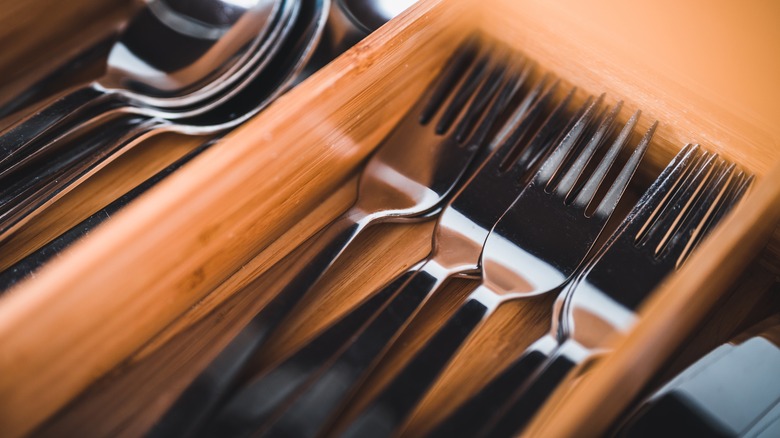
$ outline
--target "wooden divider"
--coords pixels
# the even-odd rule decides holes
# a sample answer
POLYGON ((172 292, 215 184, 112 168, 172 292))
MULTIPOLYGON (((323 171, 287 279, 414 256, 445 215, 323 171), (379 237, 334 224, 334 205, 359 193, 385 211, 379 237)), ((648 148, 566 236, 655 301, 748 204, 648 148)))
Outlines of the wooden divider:
POLYGON ((406 14, 277 101, 272 107, 106 224, 41 271, 39 275, 0 298, 0 427, 8 437, 23 434, 57 410, 85 387, 126 358, 245 263, 253 255, 266 248, 350 174, 405 111, 462 36, 465 4, 431 0, 417 6, 414 14, 406 14))
MULTIPOLYGON (((525 52, 543 68, 592 93, 602 92, 644 111, 643 125, 659 118, 661 125, 645 169, 650 175, 688 141, 696 141, 735 160, 762 177, 749 198, 678 274, 665 284, 643 310, 637 330, 618 342, 616 352, 594 366, 577 384, 560 389, 533 424, 529 436, 596 435, 606 429, 622 409, 704 318, 743 268, 767 241, 780 215, 780 177, 778 139, 780 120, 767 102, 777 102, 778 82, 767 83, 778 65, 749 51, 732 70, 696 80, 717 65, 718 52, 697 53, 697 69, 686 64, 685 52, 714 37, 709 33, 664 51, 653 51, 652 37, 643 33, 676 21, 665 19, 657 4, 600 1, 590 6, 571 1, 495 0, 488 2, 425 0, 275 103, 271 108, 116 217, 31 280, 0 299, 0 428, 10 437, 34 430, 43 436, 92 434, 118 436, 141 435, 216 352, 269 297, 284 278, 285 256, 347 206, 354 197, 354 170, 396 121, 435 72, 452 47, 475 26, 525 52), (730 78, 750 76, 756 83, 732 83, 730 78), (257 286, 236 295, 247 283, 257 286)), ((279 360, 383 282, 427 252, 432 223, 381 227, 365 238, 329 276, 323 289, 290 321, 262 358, 261 367, 279 360)), ((507 305, 471 339, 407 425, 406 433, 414 436, 428 429, 548 328, 552 296, 507 305)), ((375 393, 436 328, 473 283, 455 280, 416 323, 414 332, 396 345, 355 406, 375 393)), ((739 45, 761 38, 772 49, 780 39, 761 17, 739 45)), ((671 26, 657 39, 670 45, 693 32, 671 26)), ((712 7, 704 1, 682 8, 712 7)))

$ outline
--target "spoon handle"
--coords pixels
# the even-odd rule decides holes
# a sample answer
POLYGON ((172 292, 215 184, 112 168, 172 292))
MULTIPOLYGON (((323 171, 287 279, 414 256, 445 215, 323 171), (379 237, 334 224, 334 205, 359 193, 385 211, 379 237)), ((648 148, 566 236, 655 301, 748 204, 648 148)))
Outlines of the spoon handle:
POLYGON ((63 133, 68 128, 72 128, 122 103, 115 93, 108 92, 93 83, 70 92, 58 98, 33 114, 20 121, 0 134, 0 177, 7 175, 27 163, 42 155, 48 150, 53 140, 58 133, 63 133))
POLYGON ((52 202, 70 191, 86 178, 106 165, 123 152, 128 150, 147 134, 155 130, 159 132, 168 123, 158 119, 131 117, 122 117, 104 124, 82 136, 66 134, 63 150, 45 157, 42 161, 3 178, 0 187, 0 240, 5 238, 41 211, 52 202))
POLYGON ((219 137, 202 144, 106 206, 63 233, 48 243, 7 268, 0 273, 0 295, 19 282, 30 276, 50 260, 56 257, 64 250, 88 234, 95 228, 143 194, 204 151, 211 147, 219 137))

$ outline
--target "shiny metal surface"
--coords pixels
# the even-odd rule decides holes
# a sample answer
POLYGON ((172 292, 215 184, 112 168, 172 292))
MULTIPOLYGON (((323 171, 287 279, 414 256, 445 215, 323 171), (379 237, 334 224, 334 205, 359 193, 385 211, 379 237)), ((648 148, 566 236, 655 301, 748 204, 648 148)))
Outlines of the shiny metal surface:
POLYGON ((372 32, 380 27, 386 22, 399 14, 420 0, 337 0, 339 5, 356 25, 361 27, 365 32, 372 32))
POLYGON ((251 0, 239 2, 227 0, 152 0, 128 23, 109 54, 106 75, 96 81, 96 86, 106 91, 115 91, 140 102, 157 106, 180 106, 193 103, 233 83, 241 72, 247 70, 256 50, 271 29, 270 23, 281 8, 282 2, 275 0, 251 0))
POLYGON ((238 430, 240 435, 250 434, 257 426, 268 435, 311 436, 321 432, 333 415, 337 414, 366 375, 429 296, 437 290, 448 277, 461 273, 472 273, 478 269, 479 255, 490 225, 497 220, 524 185, 524 176, 546 152, 561 128, 568 120, 567 108, 571 94, 549 115, 557 85, 550 85, 550 79, 529 85, 532 68, 527 64, 509 80, 508 97, 523 89, 531 88, 514 109, 507 122, 491 143, 495 151, 488 160, 444 208, 437 223, 432 254, 421 267, 408 271, 413 276, 366 323, 361 329, 337 340, 322 341, 316 338, 307 348, 319 347, 319 355, 312 359, 315 363, 327 363, 326 367, 316 367, 294 374, 296 380, 289 379, 288 383, 298 389, 290 398, 259 410, 256 402, 273 396, 263 392, 268 383, 260 378, 243 387, 226 405, 217 420, 224 430, 238 430), (508 169, 502 169, 501 164, 516 152, 526 157, 508 169), (283 412, 275 414, 272 408, 283 406, 283 412), (543 128, 537 127, 546 117, 548 121, 543 128), (275 421, 263 422, 273 414, 275 421), (472 217, 466 217, 460 210, 465 210, 472 217))
MULTIPOLYGON (((159 182, 183 166, 218 141, 220 139, 213 139, 196 148, 171 164, 130 191, 126 193, 73 227, 55 238, 22 259, 0 272, 0 295, 22 280, 28 277, 52 259, 58 256, 63 250, 91 232, 96 227, 104 222, 159 182)), ((120 126, 110 122, 100 129, 110 130, 126 128, 128 124, 136 123, 135 118, 120 122, 120 126)), ((98 139, 103 137, 99 134, 98 139)))
POLYGON ((486 133, 500 114, 496 109, 505 103, 497 98, 508 75, 505 60, 492 54, 489 48, 480 49, 473 44, 467 44, 458 53, 436 82, 378 148, 361 173, 357 200, 353 206, 323 230, 296 263, 292 279, 189 387, 155 429, 154 436, 164 436, 184 430, 194 432, 215 406, 235 384, 235 379, 246 361, 265 341, 297 303, 314 287, 322 276, 361 232, 371 224, 426 215, 439 206, 455 187, 484 144, 486 133))
MULTIPOLYGON (((607 341, 619 332, 626 332, 632 327, 636 308, 668 274, 679 267, 698 243, 731 208, 748 187, 750 178, 725 161, 690 145, 681 151, 639 201, 607 243, 560 294, 556 303, 551 333, 533 346, 518 362, 528 361, 528 355, 547 357, 532 373, 522 375, 515 372, 514 389, 481 432, 491 436, 511 436, 519 432, 569 371, 588 358, 605 350, 607 341)), ((493 399, 494 406, 502 404, 500 400, 493 399)))
POLYGON ((481 257, 482 282, 457 309, 455 313, 413 357, 377 397, 373 399, 348 428, 343 436, 390 436, 394 434, 470 335, 480 325, 504 302, 556 291, 573 275, 600 235, 647 149, 655 127, 651 128, 638 144, 632 147, 627 146, 638 117, 635 113, 611 145, 606 147, 622 104, 617 105, 611 110, 600 110, 604 96, 587 104, 587 108, 569 130, 524 189, 492 228, 484 244, 481 257), (608 172, 624 146, 632 153, 615 177, 608 172), (601 199, 594 199, 602 186, 609 187, 601 199), (596 166, 591 172, 586 172, 592 159, 596 166), (603 144, 605 150, 603 156, 595 158, 603 144), (585 213, 590 205, 593 213, 585 213))
POLYGON ((257 63, 265 59, 280 25, 276 24, 284 13, 289 13, 290 2, 282 0, 256 0, 240 4, 226 0, 155 0, 148 3, 129 24, 109 53, 107 71, 104 76, 51 102, 45 107, 4 131, 0 137, 0 177, 33 159, 64 131, 94 118, 103 119, 124 112, 128 112, 172 119, 187 117, 207 111, 232 95, 223 91, 239 88, 252 79, 246 74, 257 69, 257 63), (178 112, 164 109, 177 108, 178 112))
POLYGON ((568 337, 590 350, 604 348, 603 342, 616 331, 625 332, 633 326, 633 314, 641 303, 667 274, 681 267, 691 251, 743 194, 750 183, 749 175, 736 170, 735 166, 706 152, 698 156, 695 146, 690 148, 693 162, 678 187, 653 187, 654 192, 640 201, 626 220, 625 225, 588 268, 566 292, 561 317, 561 326, 553 329, 564 337, 568 337), (668 196, 664 205, 660 196, 668 196))
POLYGON ((201 115, 176 122, 165 119, 136 117, 134 122, 112 130, 98 129, 99 135, 83 134, 75 130, 58 140, 64 143, 63 150, 44 159, 26 172, 5 179, 6 183, 0 192, 0 241, 37 214, 49 203, 70 191, 79 183, 120 155, 150 136, 166 132, 173 132, 196 135, 217 133, 234 128, 255 115, 295 83, 303 71, 314 50, 327 18, 329 0, 309 0, 300 2, 301 8, 296 20, 286 25, 276 50, 282 55, 273 57, 265 68, 246 85, 241 92, 233 96, 226 102, 201 115))

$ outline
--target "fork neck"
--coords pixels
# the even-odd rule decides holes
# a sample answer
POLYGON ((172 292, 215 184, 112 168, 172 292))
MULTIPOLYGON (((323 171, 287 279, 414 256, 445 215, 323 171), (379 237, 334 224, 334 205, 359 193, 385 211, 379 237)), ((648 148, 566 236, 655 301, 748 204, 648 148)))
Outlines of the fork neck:
POLYGON ((385 210, 377 210, 365 208, 366 207, 359 202, 353 205, 345 212, 341 216, 337 221, 348 221, 357 225, 361 230, 369 225, 385 221, 393 215, 385 210))
POLYGON ((338 223, 345 224, 349 223, 357 226, 358 232, 372 224, 380 221, 384 216, 379 212, 373 211, 369 211, 363 208, 358 204, 354 204, 338 218, 334 222, 334 224, 338 223))

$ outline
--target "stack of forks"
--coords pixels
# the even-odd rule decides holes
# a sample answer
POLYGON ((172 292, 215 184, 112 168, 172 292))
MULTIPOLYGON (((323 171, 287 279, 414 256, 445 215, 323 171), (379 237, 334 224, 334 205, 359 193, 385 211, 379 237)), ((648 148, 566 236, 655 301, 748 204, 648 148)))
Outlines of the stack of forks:
POLYGON ((650 145, 658 123, 654 121, 641 136, 635 132, 641 121, 638 110, 624 121, 622 101, 609 105, 606 96, 585 97, 550 74, 539 74, 533 62, 498 45, 472 37, 459 49, 431 87, 378 149, 362 171, 356 204, 319 234, 294 266, 295 276, 174 403, 152 432, 152 436, 316 436, 321 435, 388 436, 400 433, 411 414, 472 334, 505 302, 556 293, 551 333, 534 344, 484 389, 434 430, 433 435, 515 435, 562 380, 586 360, 607 353, 611 335, 630 330, 637 307, 669 273, 679 268, 693 250, 745 194, 753 178, 726 161, 692 144, 681 150, 607 239, 610 221, 650 145), (371 296, 288 358, 256 376, 247 368, 288 314, 308 295, 361 232, 375 223, 420 220, 436 216, 432 254, 371 296), (441 293, 443 283, 454 277, 478 278, 479 284, 449 319, 375 397, 347 422, 341 417, 395 341, 406 332, 432 295, 441 293))

